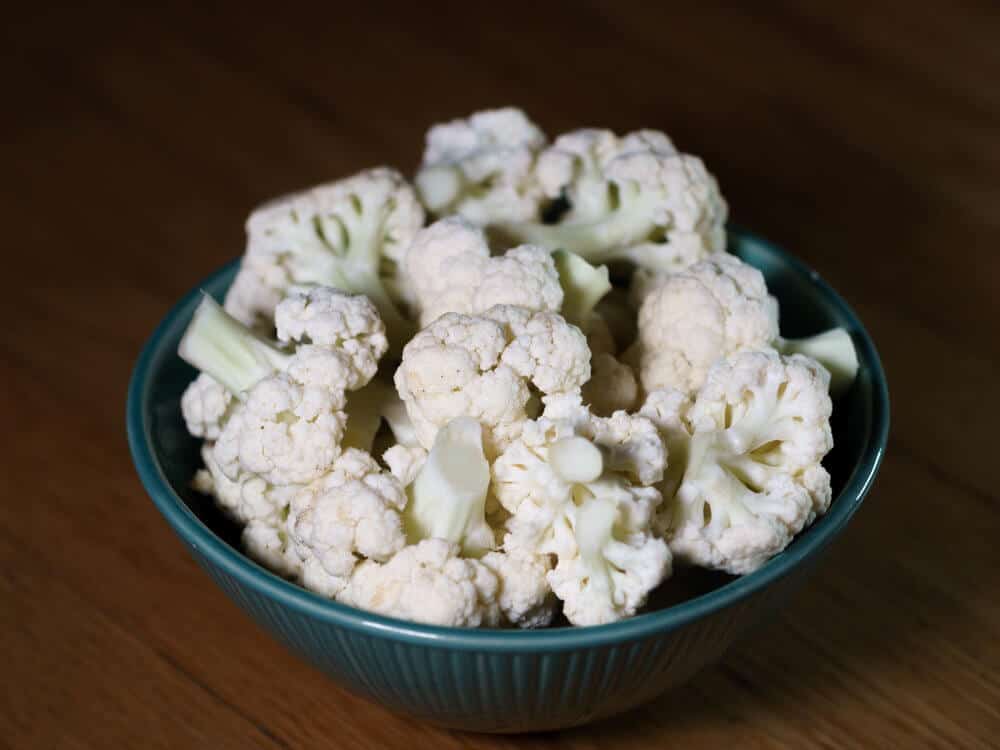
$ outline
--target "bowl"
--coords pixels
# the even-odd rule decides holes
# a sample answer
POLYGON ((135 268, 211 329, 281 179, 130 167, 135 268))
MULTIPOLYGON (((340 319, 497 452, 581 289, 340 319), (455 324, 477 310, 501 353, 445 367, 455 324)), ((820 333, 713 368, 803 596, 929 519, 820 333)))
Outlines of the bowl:
POLYGON ((861 368, 856 382, 836 403, 833 424, 835 447, 825 461, 833 480, 834 500, 828 512, 783 551, 754 573, 737 579, 717 574, 690 574, 682 585, 668 580, 645 613, 617 623, 585 628, 559 627, 536 631, 472 630, 428 626, 371 614, 325 599, 271 573, 240 553, 238 529, 221 516, 210 501, 191 490, 188 483, 200 462, 198 441, 186 433, 179 406, 180 395, 196 373, 176 355, 177 344, 199 300, 200 288, 221 299, 233 278, 239 262, 229 263, 182 298, 165 317, 142 349, 129 386, 126 423, 130 448, 141 482, 163 516, 218 587, 275 638, 344 687, 400 713, 450 728, 489 732, 523 732, 570 727, 626 711, 685 681, 707 665, 719 660, 736 639, 781 607, 815 567, 823 551, 853 517, 876 476, 887 440, 890 408, 885 377, 873 342, 848 304, 814 271, 768 242, 735 228, 729 234, 729 250, 762 271, 781 306, 783 336, 798 337, 841 325, 850 331, 858 351, 861 368))

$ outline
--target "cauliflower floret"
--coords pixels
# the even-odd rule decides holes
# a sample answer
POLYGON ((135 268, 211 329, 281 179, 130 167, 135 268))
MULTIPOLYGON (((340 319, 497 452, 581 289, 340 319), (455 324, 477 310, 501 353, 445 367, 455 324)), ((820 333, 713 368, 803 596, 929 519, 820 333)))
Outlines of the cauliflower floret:
POLYGON ((631 367, 615 358, 612 353, 595 354, 592 359, 592 377, 584 386, 582 393, 585 402, 589 403, 591 411, 600 416, 608 416, 617 411, 631 411, 635 408, 639 395, 638 383, 631 367))
POLYGON ((566 541, 556 543, 565 550, 556 566, 547 576, 554 593, 563 603, 564 615, 574 625, 594 625, 608 623, 633 615, 645 602, 649 592, 670 576, 672 569, 671 552, 664 541, 653 536, 647 528, 635 528, 634 520, 626 515, 632 501, 630 490, 621 484, 591 484, 591 494, 571 509, 557 529, 556 535, 568 537, 566 541))
POLYGON ((322 476, 338 456, 347 421, 343 393, 318 387, 302 386, 283 373, 263 379, 248 393, 244 404, 228 421, 215 445, 215 457, 225 474, 234 480, 243 472, 252 473, 275 485, 306 484, 322 476))
POLYGON ((272 571, 286 578, 297 579, 301 573, 302 561, 298 556, 294 547, 289 541, 289 534, 280 526, 266 521, 252 520, 244 528, 242 534, 242 544, 247 555, 272 571))
POLYGON ((281 513, 297 490, 298 486, 273 486, 261 477, 234 469, 232 479, 222 470, 216 458, 214 443, 206 441, 202 446, 201 454, 206 468, 195 473, 193 488, 204 494, 213 496, 218 506, 228 516, 241 524, 258 520, 272 525, 277 523, 281 513))
POLYGON ((727 208, 715 180, 697 157, 678 153, 664 133, 642 130, 619 139, 608 131, 584 130, 561 135, 538 159, 537 180, 549 198, 567 203, 569 208, 553 223, 508 220, 496 222, 498 228, 511 238, 552 248, 563 247, 597 264, 614 259, 630 260, 638 265, 663 270, 677 270, 693 264, 709 253, 724 250, 727 208))
POLYGON ((525 424, 521 436, 493 464, 493 489, 498 500, 509 513, 503 547, 508 554, 555 555, 559 561, 547 577, 556 595, 563 600, 565 614, 575 625, 607 622, 633 614, 651 590, 670 573, 670 554, 665 543, 653 537, 651 527, 661 496, 653 484, 661 479, 666 461, 664 445, 654 425, 646 419, 618 412, 609 419, 596 418, 580 403, 579 397, 561 396, 548 398, 543 418, 525 424), (613 519, 595 532, 589 508, 592 502, 605 509, 613 519))
POLYGON ((520 308, 499 306, 478 317, 447 313, 415 336, 404 349, 402 362, 395 375, 395 382, 421 445, 430 449, 439 429, 456 417, 469 416, 481 422, 486 429, 484 440, 487 456, 494 456, 518 436, 532 406, 532 386, 543 394, 578 390, 590 378, 589 351, 582 333, 554 313, 538 313, 520 308))
POLYGON ((595 442, 601 448, 606 466, 609 470, 625 474, 632 480, 643 485, 657 484, 662 478, 668 459, 661 436, 654 423, 641 415, 631 415, 623 411, 617 411, 606 418, 599 417, 584 405, 580 394, 566 393, 544 397, 545 407, 543 418, 569 424, 575 434, 595 442))
POLYGON ((655 416, 669 443, 686 443, 684 471, 675 494, 664 502, 657 521, 677 560, 739 574, 750 573, 787 546, 794 536, 828 508, 831 498, 830 477, 820 462, 833 445, 829 421, 832 406, 827 390, 830 376, 817 362, 800 355, 785 357, 773 352, 744 352, 714 366, 692 406, 679 393, 652 394, 643 412, 655 416))
POLYGON ((288 295, 275 309, 275 323, 278 340, 284 343, 300 344, 308 342, 324 350, 332 350, 345 357, 349 364, 344 382, 344 390, 357 390, 371 381, 377 370, 379 361, 389 348, 383 322, 374 304, 365 296, 345 294, 331 287, 318 287, 288 295))
POLYGON ((441 539, 428 539, 403 548, 384 564, 369 560, 357 566, 346 588, 341 591, 338 600, 346 604, 384 615, 427 624, 457 627, 498 626, 501 618, 497 602, 499 586, 496 575, 481 562, 460 557, 458 546, 441 539))
POLYGON ((420 231, 407 252, 405 264, 420 312, 421 324, 426 326, 445 313, 479 314, 498 304, 518 305, 535 310, 559 311, 564 295, 554 261, 547 250, 527 245, 515 248, 500 256, 492 257, 483 231, 459 217, 447 217, 420 231))
POLYGON ((181 409, 188 432, 193 436, 213 440, 217 439, 234 406, 234 398, 224 386, 209 375, 201 373, 186 388, 181 399, 181 409))
POLYGON ((521 552, 508 553, 494 550, 486 554, 481 560, 497 577, 499 584, 498 603, 506 623, 521 628, 540 628, 550 624, 557 610, 558 602, 552 591, 547 577, 552 567, 548 555, 528 555, 521 552))
POLYGON ((323 478, 298 492, 291 501, 287 525, 291 545, 295 554, 302 562, 302 582, 307 588, 332 597, 338 595, 345 587, 358 560, 364 558, 384 562, 405 546, 405 536, 401 514, 406 504, 406 495, 397 479, 383 471, 369 454, 355 449, 347 449, 323 478))
POLYGON ((529 220, 537 215, 541 194, 532 174, 536 154, 546 143, 546 135, 521 111, 513 107, 477 112, 467 118, 433 126, 427 134, 423 163, 415 179, 420 198, 429 211, 437 215, 458 214, 476 224, 483 225, 502 220, 517 221, 529 220))
POLYGON ((776 300, 768 294, 761 272, 730 255, 718 254, 684 272, 669 275, 647 295, 639 311, 639 330, 638 349, 641 382, 647 392, 669 388, 692 392, 701 386, 710 367, 719 360, 743 350, 768 348, 778 335, 778 308, 776 300))
POLYGON ((424 222, 424 214, 411 187, 399 173, 389 168, 373 168, 337 182, 325 184, 272 201, 254 211, 247 221, 247 248, 240 270, 226 300, 226 310, 248 325, 253 325, 261 318, 270 319, 278 302, 292 285, 325 285, 366 296, 374 302, 387 325, 391 341, 398 346, 411 334, 413 327, 402 314, 400 306, 408 301, 408 291, 398 271, 404 252, 424 222))
POLYGON ((362 388, 376 371, 377 362, 387 349, 384 328, 373 304, 364 297, 353 296, 328 288, 319 287, 294 293, 279 303, 275 311, 279 336, 295 349, 284 348, 259 336, 221 310, 208 296, 198 308, 179 346, 180 356, 221 383, 239 399, 206 456, 207 475, 200 481, 234 517, 243 521, 275 515, 287 504, 288 495, 277 488, 302 486, 323 476, 341 453, 347 421, 345 390, 362 388))

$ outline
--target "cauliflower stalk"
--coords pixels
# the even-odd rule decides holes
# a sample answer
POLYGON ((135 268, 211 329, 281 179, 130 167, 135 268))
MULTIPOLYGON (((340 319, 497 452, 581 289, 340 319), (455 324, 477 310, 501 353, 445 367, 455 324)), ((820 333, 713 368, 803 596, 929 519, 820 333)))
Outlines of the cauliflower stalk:
POLYGON ((495 536, 485 517, 486 499, 490 481, 490 468, 483 451, 481 424, 473 419, 461 417, 451 421, 437 433, 433 447, 415 479, 407 489, 409 501, 406 511, 407 534, 412 539, 440 538, 459 545, 464 556, 480 557, 495 546, 495 536))

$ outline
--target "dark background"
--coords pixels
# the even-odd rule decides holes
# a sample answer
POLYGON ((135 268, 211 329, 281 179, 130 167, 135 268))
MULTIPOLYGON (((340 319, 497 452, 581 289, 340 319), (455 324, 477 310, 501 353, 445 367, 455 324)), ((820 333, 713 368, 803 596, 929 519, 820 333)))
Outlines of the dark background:
POLYGON ((322 5, 176 5, 154 12, 104 5, 70 10, 30 2, 4 11, 0 73, 5 282, 0 311, 8 326, 0 342, 4 506, 0 524, 0 747, 475 747, 718 746, 989 746, 1000 727, 997 449, 1000 262, 1000 15, 995 4, 818 2, 775 4, 536 3, 523 5, 330 3, 322 5), (860 312, 881 350, 890 377, 894 425, 884 470, 865 507, 789 610, 688 686, 629 716, 568 734, 514 739, 460 736, 409 722, 350 696, 281 649, 223 597, 185 554, 138 485, 124 446, 123 404, 128 371, 143 340, 179 294, 242 250, 242 222, 252 206, 268 197, 384 162, 411 172, 420 159, 424 130, 435 122, 506 103, 521 106, 551 135, 583 125, 663 128, 683 150, 701 155, 719 179, 736 221, 780 243, 821 271, 860 312))

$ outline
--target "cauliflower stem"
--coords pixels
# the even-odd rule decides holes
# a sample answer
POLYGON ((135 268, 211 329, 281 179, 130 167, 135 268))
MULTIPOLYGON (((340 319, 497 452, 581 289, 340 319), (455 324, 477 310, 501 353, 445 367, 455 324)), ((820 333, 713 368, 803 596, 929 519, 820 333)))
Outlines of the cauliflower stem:
POLYGON ((844 328, 835 328, 811 337, 799 339, 778 339, 776 348, 783 354, 801 354, 816 360, 826 368, 831 377, 830 389, 834 396, 844 393, 854 381, 858 373, 859 365, 857 353, 850 335, 844 328))
POLYGON ((258 335, 230 315, 206 293, 202 299, 179 345, 178 353, 181 358, 202 372, 207 373, 234 394, 242 394, 259 381, 277 371, 284 370, 291 358, 291 354, 283 351, 274 343, 258 335))
POLYGON ((557 250, 552 254, 559 276, 559 280, 564 292, 564 298, 561 312, 567 321, 579 325, 588 321, 600 300, 612 289, 609 277, 609 272, 606 266, 595 267, 578 255, 564 250, 557 250))
POLYGON ((479 558, 495 545, 494 535, 485 518, 485 502, 490 480, 490 467, 483 452, 482 427, 478 421, 465 417, 454 419, 439 431, 425 463, 408 490, 410 498, 405 515, 408 536, 414 540, 437 538, 461 545, 463 554, 479 558))

